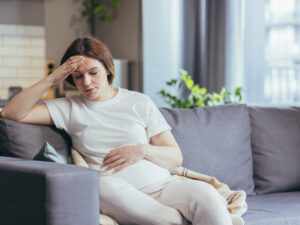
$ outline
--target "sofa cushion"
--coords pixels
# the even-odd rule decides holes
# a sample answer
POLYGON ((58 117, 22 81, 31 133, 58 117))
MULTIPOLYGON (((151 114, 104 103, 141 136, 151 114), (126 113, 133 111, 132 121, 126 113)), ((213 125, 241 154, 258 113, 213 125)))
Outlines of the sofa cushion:
POLYGON ((254 196, 248 196, 247 201, 248 206, 248 210, 245 215, 242 215, 246 225, 289 225, 287 224, 294 225, 300 225, 300 192, 285 192, 287 193, 282 193, 262 194, 254 196))
POLYGON ((296 190, 300 190, 300 138, 300 108, 291 107, 281 108, 272 107, 268 108, 264 107, 249 107, 251 121, 253 158, 254 162, 254 180, 257 193, 265 193, 287 191, 296 190))
POLYGON ((182 151, 183 157, 183 166, 201 173, 213 176, 225 183, 231 188, 236 190, 239 189, 246 191, 247 194, 254 194, 253 172, 252 161, 252 156, 250 140, 250 125, 247 105, 238 104, 240 105, 228 105, 216 106, 192 109, 175 109, 161 108, 161 111, 172 128, 172 132, 182 151))
POLYGON ((45 142, 49 142, 55 149, 70 149, 71 143, 69 136, 64 132, 55 128, 54 126, 47 126, 39 125, 25 124, 14 121, 4 118, 0 116, 0 151, 3 156, 7 156, 20 158, 27 159, 33 159, 36 154, 40 151, 45 142))

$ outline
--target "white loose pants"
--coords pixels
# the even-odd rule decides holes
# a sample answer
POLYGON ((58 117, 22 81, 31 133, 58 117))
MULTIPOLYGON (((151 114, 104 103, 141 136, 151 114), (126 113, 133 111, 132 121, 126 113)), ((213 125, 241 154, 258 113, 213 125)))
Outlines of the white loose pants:
MULTIPOLYGON (((151 187, 147 187, 140 190, 120 179, 110 176, 100 177, 100 188, 101 212, 116 219, 121 225, 125 224, 150 225, 185 225, 189 220, 194 225, 232 225, 233 223, 229 214, 226 208, 226 200, 210 185, 204 182, 193 180, 182 180, 177 176, 172 176, 172 178, 155 185, 151 187)), ((243 225, 242 221, 236 221, 233 225, 243 225)))

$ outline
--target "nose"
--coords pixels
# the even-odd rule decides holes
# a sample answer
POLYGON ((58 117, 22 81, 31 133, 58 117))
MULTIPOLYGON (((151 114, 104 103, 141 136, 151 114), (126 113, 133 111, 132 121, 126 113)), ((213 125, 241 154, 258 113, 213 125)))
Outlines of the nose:
POLYGON ((91 79, 89 75, 84 75, 83 78, 83 85, 85 86, 89 86, 91 82, 91 79))

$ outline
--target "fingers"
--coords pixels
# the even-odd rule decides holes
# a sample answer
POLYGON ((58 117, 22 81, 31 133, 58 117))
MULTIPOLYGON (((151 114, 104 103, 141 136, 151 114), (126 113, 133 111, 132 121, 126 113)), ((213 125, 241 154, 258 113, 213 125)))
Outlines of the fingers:
POLYGON ((109 164, 108 165, 106 168, 106 170, 109 170, 114 168, 120 166, 125 163, 125 159, 123 158, 120 159, 115 161, 109 164))
POLYGON ((70 57, 65 63, 66 68, 65 69, 66 71, 65 72, 69 74, 73 72, 80 66, 84 63, 85 57, 81 56, 72 56, 74 57, 70 57))
POLYGON ((68 60, 61 65, 48 76, 51 77, 51 78, 53 85, 59 84, 61 82, 65 79, 71 74, 80 66, 84 63, 86 57, 77 55, 77 56, 70 57, 68 60))
POLYGON ((124 146, 110 151, 104 158, 102 163, 102 167, 106 167, 105 170, 110 170, 114 168, 114 173, 118 172, 128 166, 142 159, 141 155, 140 155, 139 151, 134 150, 134 146, 124 146))
POLYGON ((103 162, 102 167, 106 166, 115 161, 120 159, 121 157, 122 159, 122 156, 117 154, 115 155, 109 155, 110 153, 103 159, 103 162))
POLYGON ((72 57, 71 57, 65 62, 72 65, 75 65, 84 61, 85 59, 85 57, 83 56, 74 56, 72 57))
POLYGON ((105 170, 110 170, 114 168, 114 173, 115 173, 126 167, 131 164, 133 160, 131 159, 130 154, 124 154, 124 148, 123 151, 119 148, 120 149, 115 149, 111 151, 107 154, 103 160, 103 162, 102 167, 106 167, 105 170))

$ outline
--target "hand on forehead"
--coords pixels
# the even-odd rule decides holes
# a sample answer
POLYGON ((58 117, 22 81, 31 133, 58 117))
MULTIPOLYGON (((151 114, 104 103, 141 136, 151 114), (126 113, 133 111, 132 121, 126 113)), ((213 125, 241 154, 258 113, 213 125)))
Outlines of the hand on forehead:
POLYGON ((98 69, 105 70, 104 66, 96 59, 88 57, 84 57, 83 63, 79 66, 78 67, 74 72, 75 73, 86 73, 86 72, 98 69))

